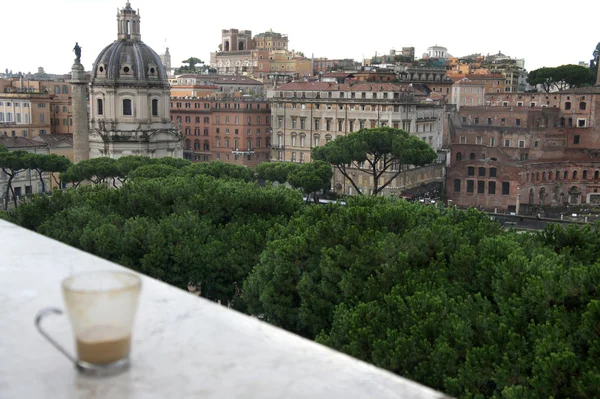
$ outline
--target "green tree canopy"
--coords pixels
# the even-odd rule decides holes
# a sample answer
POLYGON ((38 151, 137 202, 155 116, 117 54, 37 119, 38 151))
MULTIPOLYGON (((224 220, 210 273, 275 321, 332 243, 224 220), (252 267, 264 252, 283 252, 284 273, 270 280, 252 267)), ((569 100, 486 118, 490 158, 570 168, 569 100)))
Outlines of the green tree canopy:
POLYGON ((43 173, 63 173, 72 165, 71 161, 65 157, 54 154, 35 154, 31 153, 28 157, 28 168, 37 172, 42 188, 42 192, 46 192, 46 182, 43 177, 43 173))
POLYGON ((595 84, 595 77, 592 71, 587 67, 576 65, 561 65, 563 66, 549 68, 545 67, 531 71, 528 76, 527 81, 530 85, 535 86, 540 85, 545 92, 550 92, 552 89, 561 90, 578 87, 589 86, 595 84))
POLYGON ((351 176, 348 168, 355 168, 369 175, 372 179, 372 194, 377 195, 395 179, 402 172, 404 167, 409 165, 422 166, 433 162, 438 157, 428 144, 405 131, 386 127, 380 128, 364 129, 339 137, 323 146, 313 148, 312 153, 313 160, 319 160, 327 162, 333 165, 347 178, 358 193, 362 195, 362 191, 351 176))
POLYGON ((296 170, 299 166, 298 164, 290 162, 264 162, 257 165, 256 171, 258 178, 264 180, 273 182, 277 182, 283 184, 288 180, 288 176, 292 171, 296 170))
POLYGON ((18 150, 20 151, 0 151, 0 169, 8 176, 7 187, 7 193, 5 193, 4 207, 5 211, 8 207, 9 197, 9 192, 13 199, 14 206, 17 207, 17 199, 14 192, 14 188, 11 186, 14 179, 18 174, 20 172, 28 168, 30 154, 29 152, 18 150))
POLYGON ((318 191, 327 189, 330 185, 333 174, 332 170, 332 166, 328 163, 321 161, 316 161, 302 164, 290 172, 287 178, 288 183, 293 187, 302 189, 303 194, 306 196, 307 203, 311 195, 317 204, 319 200, 317 194, 318 191))

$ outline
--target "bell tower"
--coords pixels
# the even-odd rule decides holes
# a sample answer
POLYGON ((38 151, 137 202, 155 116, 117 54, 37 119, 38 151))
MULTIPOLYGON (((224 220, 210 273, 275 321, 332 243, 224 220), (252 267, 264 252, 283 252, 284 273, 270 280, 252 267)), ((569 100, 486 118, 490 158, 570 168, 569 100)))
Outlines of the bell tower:
POLYGON ((124 9, 120 9, 117 15, 118 27, 118 41, 128 40, 137 41, 141 41, 140 24, 140 18, 139 13, 132 9, 128 0, 124 9))

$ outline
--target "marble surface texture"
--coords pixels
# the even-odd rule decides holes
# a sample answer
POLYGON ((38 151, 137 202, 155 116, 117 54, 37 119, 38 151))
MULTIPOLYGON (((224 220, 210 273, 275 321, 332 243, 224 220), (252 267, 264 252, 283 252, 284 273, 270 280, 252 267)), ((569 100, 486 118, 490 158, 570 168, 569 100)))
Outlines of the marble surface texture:
MULTIPOLYGON (((0 398, 145 398, 329 398, 443 398, 442 394, 252 318, 144 276, 142 290, 134 332, 131 369, 117 376, 96 378, 79 375, 67 359, 44 339, 34 327, 34 317, 40 309, 49 306, 64 308, 60 288, 61 280, 73 273, 95 270, 122 269, 119 266, 24 229, 0 220, 0 241, 2 248, 0 259, 0 398)), ((74 344, 67 316, 51 316, 45 319, 44 326, 61 343, 72 351, 74 344)))

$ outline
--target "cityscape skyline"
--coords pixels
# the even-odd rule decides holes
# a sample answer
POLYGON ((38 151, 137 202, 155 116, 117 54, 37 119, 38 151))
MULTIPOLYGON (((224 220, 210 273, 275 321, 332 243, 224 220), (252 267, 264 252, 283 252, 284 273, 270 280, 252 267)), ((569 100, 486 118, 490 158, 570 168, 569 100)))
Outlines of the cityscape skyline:
MULTIPOLYGON (((229 3, 228 11, 221 19, 213 16, 220 11, 217 4, 191 6, 180 0, 171 0, 165 14, 165 6, 155 0, 133 0, 130 6, 140 11, 142 40, 161 55, 169 47, 174 68, 180 66, 182 61, 194 55, 208 64, 211 52, 216 51, 220 41, 222 29, 238 29, 251 30, 253 35, 270 30, 288 35, 290 42, 289 49, 303 52, 308 57, 336 59, 349 58, 362 62, 365 58, 388 53, 392 49, 400 50, 404 47, 414 47, 417 59, 431 46, 438 45, 446 47, 452 56, 463 56, 475 53, 490 54, 502 53, 513 58, 524 58, 527 70, 589 61, 599 38, 584 40, 561 32, 576 32, 584 26, 593 25, 595 13, 587 13, 570 20, 560 21, 560 32, 550 38, 547 32, 557 23, 548 24, 545 30, 542 22, 516 24, 507 29, 498 24, 498 33, 491 33, 494 21, 485 22, 481 15, 492 14, 498 20, 506 10, 513 10, 525 20, 535 13, 539 5, 508 0, 496 13, 494 6, 479 7, 480 14, 464 8, 448 7, 447 3, 435 0, 425 10, 414 4, 404 4, 397 9, 400 28, 394 21, 381 23, 370 29, 371 21, 379 19, 397 6, 387 0, 374 7, 357 12, 347 9, 341 11, 334 3, 323 3, 318 10, 308 7, 292 10, 296 17, 290 18, 275 2, 268 2, 257 11, 238 0, 229 3), (427 10, 437 10, 434 15, 427 15, 427 10), (425 16, 404 18, 418 14, 423 12, 425 16), (535 39, 537 35, 543 36, 541 40, 535 39)), ((39 31, 31 32, 23 31, 22 18, 8 18, 2 23, 7 32, 22 31, 21 40, 6 41, 0 64, 0 71, 35 73, 40 66, 48 73, 67 74, 75 57, 72 49, 77 41, 82 48, 82 63, 86 70, 91 70, 96 57, 102 49, 116 39, 116 12, 126 5, 126 0, 61 0, 54 2, 34 0, 27 3, 38 12, 28 14, 28 26, 48 26, 48 18, 60 11, 60 18, 64 23, 52 24, 48 45, 36 46, 39 31)))

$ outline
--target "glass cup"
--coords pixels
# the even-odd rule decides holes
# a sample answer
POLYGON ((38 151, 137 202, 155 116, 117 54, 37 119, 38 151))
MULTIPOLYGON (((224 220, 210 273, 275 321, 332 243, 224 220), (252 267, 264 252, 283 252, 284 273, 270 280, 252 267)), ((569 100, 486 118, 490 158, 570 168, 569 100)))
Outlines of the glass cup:
POLYGON ((133 273, 117 271, 102 271, 81 273, 67 278, 62 282, 63 297, 74 335, 77 357, 73 356, 54 340, 40 325, 44 317, 50 314, 63 314, 62 310, 55 308, 47 308, 40 311, 36 317, 35 324, 41 334, 75 364, 76 368, 84 374, 97 375, 113 375, 126 369, 130 366, 129 357, 131 346, 131 335, 141 288, 141 278, 133 273))

